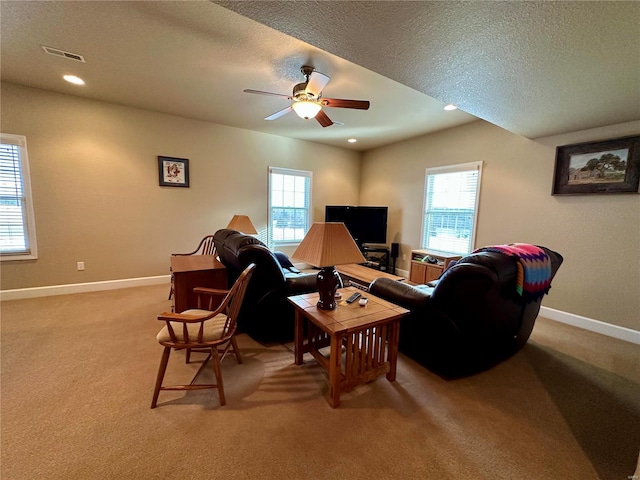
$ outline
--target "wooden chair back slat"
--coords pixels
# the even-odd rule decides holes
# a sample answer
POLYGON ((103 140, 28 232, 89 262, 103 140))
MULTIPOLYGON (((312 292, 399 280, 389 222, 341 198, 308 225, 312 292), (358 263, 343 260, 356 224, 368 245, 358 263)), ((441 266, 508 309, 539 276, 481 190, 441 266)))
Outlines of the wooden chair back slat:
POLYGON ((235 282, 233 287, 227 296, 226 311, 227 318, 223 332, 223 337, 229 336, 235 333, 237 326, 237 319, 248 284, 256 265, 252 263, 245 269, 235 282))
POLYGON ((201 242, 201 254, 204 255, 210 255, 214 254, 215 250, 215 246, 213 238, 213 234, 208 236, 204 237, 201 242))

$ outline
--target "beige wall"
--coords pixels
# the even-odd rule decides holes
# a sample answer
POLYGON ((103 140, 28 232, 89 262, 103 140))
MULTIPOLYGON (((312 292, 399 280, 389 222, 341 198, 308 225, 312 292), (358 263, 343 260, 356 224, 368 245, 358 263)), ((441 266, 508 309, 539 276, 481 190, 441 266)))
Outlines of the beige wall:
MULTIPOLYGON (((253 132, 188 119, 2 83, 1 131, 7 133, 26 135, 29 150, 40 259, 27 262, 1 262, 1 290, 168 274, 169 253, 190 250, 201 237, 225 226, 234 213, 249 214, 259 231, 266 228, 267 169, 268 165, 313 170, 314 220, 323 221, 325 204, 389 205, 389 242, 401 242, 402 254, 419 247, 425 167, 482 160, 484 164, 476 246, 513 242, 542 244, 560 252, 566 259, 544 304, 556 309, 640 331, 640 195, 550 196, 556 145, 640 133, 640 122, 531 141, 482 121, 387 146, 361 155, 347 150, 253 132), (158 187, 157 154, 190 159, 191 189, 158 187), (77 272, 76 261, 85 261, 86 271, 77 272)), ((399 259, 398 268, 408 270, 408 263, 399 259)))
POLYGON ((389 205, 389 241, 399 242, 408 261, 399 260, 398 268, 409 270, 410 249, 420 248, 421 214, 423 199, 425 168, 474 161, 484 161, 483 166, 476 247, 513 242, 522 242, 544 245, 562 254, 565 260, 544 303, 548 307, 640 331, 640 195, 627 194, 605 195, 551 196, 556 146, 640 133, 640 121, 591 131, 532 141, 481 121, 377 149, 364 154, 360 204, 389 205))
POLYGON ((357 204, 361 169, 361 154, 357 152, 116 105, 2 83, 1 128, 3 133, 25 135, 27 139, 36 222, 39 259, 34 261, 1 262, 1 290, 163 275, 168 275, 170 252, 191 251, 203 236, 226 226, 234 213, 248 214, 258 230, 265 230, 267 222, 267 170, 269 165, 313 171, 313 199, 314 221, 324 221, 324 206, 328 203, 357 204), (189 158, 190 188, 160 187, 158 183, 157 155, 189 158), (86 271, 76 271, 76 261, 85 261, 86 271))

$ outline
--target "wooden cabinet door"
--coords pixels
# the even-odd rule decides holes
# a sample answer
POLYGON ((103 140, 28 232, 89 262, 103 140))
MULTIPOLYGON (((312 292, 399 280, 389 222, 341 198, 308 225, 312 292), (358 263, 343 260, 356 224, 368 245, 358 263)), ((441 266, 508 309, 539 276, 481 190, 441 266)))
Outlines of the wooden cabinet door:
POLYGON ((427 265, 412 261, 410 269, 410 276, 409 280, 414 283, 419 284, 425 284, 427 265))
POLYGON ((434 280, 438 279, 441 275, 443 271, 443 267, 441 266, 431 264, 426 266, 425 283, 434 280))

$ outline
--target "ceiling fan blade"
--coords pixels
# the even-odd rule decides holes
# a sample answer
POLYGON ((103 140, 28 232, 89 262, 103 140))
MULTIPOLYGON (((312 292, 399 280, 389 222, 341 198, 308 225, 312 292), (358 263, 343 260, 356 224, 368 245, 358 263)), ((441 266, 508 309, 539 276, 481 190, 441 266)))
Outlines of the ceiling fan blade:
POLYGON ((274 93, 268 92, 249 89, 244 89, 246 90, 242 90, 246 93, 259 94, 264 95, 275 96, 285 98, 291 100, 292 98, 290 95, 274 93))
POLYGON ((333 125, 333 121, 329 118, 323 110, 320 110, 316 116, 315 115, 315 119, 319 122, 322 127, 327 127, 333 125))
POLYGON ((339 108, 346 108, 368 110, 370 105, 370 101, 354 100, 338 99, 326 98, 322 98, 321 103, 323 106, 339 108))
POLYGON ((293 110, 291 106, 289 106, 279 111, 274 113, 269 116, 265 117, 265 120, 275 120, 285 115, 293 110))
POLYGON ((318 97, 325 86, 326 86, 330 79, 330 77, 319 72, 314 71, 309 75, 309 80, 305 89, 306 92, 318 97))

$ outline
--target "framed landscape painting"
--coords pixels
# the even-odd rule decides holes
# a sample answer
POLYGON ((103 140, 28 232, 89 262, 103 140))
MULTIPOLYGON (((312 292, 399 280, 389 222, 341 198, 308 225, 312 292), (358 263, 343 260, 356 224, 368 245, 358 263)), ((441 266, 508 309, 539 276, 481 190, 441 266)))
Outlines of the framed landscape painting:
POLYGON ((159 185, 162 186, 189 187, 189 176, 188 159, 170 157, 158 156, 159 181, 159 185))
POLYGON ((557 147, 554 179, 552 195, 607 193, 638 193, 640 181, 640 136, 629 136, 616 139, 578 144, 561 146, 557 147))

